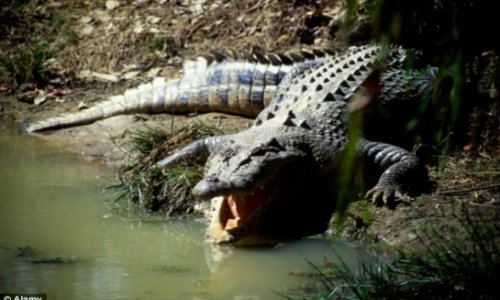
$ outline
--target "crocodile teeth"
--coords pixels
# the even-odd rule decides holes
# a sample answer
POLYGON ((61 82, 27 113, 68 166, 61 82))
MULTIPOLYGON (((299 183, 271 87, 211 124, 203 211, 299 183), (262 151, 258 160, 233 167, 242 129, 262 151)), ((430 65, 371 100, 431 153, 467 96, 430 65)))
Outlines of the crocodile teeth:
POLYGON ((242 197, 236 197, 232 195, 226 196, 223 205, 227 205, 227 215, 221 218, 221 224, 224 230, 230 230, 236 228, 240 226, 253 217, 256 212, 260 210, 267 198, 262 187, 256 187, 251 193, 246 196, 242 197))

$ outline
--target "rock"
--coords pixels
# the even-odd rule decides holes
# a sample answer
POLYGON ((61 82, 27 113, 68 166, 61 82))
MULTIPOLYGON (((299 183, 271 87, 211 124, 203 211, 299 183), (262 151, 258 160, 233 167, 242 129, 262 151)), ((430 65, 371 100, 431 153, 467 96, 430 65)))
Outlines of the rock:
POLYGON ((86 102, 82 101, 80 101, 78 105, 78 109, 81 110, 88 109, 89 107, 89 106, 86 102))
POLYGON ((120 5, 118 1, 114 1, 110 0, 108 2, 107 0, 105 5, 108 10, 112 10, 119 6, 120 5))
POLYGON ((46 95, 43 93, 39 94, 39 95, 35 97, 33 102, 35 105, 39 105, 45 102, 47 99, 46 95))

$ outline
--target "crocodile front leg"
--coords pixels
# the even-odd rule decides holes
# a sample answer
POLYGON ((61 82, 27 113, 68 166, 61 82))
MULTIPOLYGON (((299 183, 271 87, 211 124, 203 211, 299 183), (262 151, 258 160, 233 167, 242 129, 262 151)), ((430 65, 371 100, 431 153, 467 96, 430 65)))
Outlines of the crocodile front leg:
POLYGON ((421 192, 423 186, 428 182, 427 171, 416 156, 404 149, 393 145, 378 142, 374 142, 364 139, 360 139, 357 144, 358 153, 364 155, 369 162, 373 162, 384 170, 377 183, 374 187, 367 192, 366 197, 371 199, 373 203, 378 203, 381 199, 384 204, 388 204, 388 199, 393 196, 402 201, 407 202, 411 199, 411 195, 417 191, 421 192))

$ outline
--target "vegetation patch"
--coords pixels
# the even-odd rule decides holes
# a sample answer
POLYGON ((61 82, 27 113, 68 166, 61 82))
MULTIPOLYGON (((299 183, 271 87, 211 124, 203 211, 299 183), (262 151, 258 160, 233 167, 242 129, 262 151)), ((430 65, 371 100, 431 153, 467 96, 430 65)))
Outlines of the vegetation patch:
POLYGON ((167 273, 173 273, 184 272, 190 269, 187 269, 189 268, 180 265, 170 264, 154 264, 147 267, 151 270, 155 271, 159 271, 167 273))
POLYGON ((67 83, 64 79, 71 73, 60 64, 59 57, 70 43, 74 44, 78 43, 78 36, 69 26, 71 14, 62 8, 65 5, 59 5, 52 3, 43 8, 39 1, 23 0, 8 0, 0 9, 0 36, 6 36, 2 40, 2 47, 0 47, 0 85, 4 84, 3 90, 14 91, 18 90, 22 93, 36 89, 34 88, 49 90, 67 83))
POLYGON ((177 149, 186 145, 193 141, 222 133, 218 126, 210 126, 200 122, 194 122, 173 130, 169 133, 158 129, 152 129, 130 133, 133 147, 130 153, 128 162, 119 169, 119 184, 109 187, 117 192, 113 200, 116 205, 116 211, 122 212, 132 212, 144 215, 155 214, 170 216, 180 215, 193 212, 196 203, 191 194, 191 189, 202 177, 203 167, 195 161, 183 162, 177 166, 169 168, 165 171, 154 164, 177 149))
POLYGON ((0 57, 0 69, 3 69, 16 84, 20 84, 30 82, 35 82, 43 85, 47 80, 47 73, 46 62, 51 56, 48 44, 43 42, 41 42, 36 44, 27 46, 28 45, 21 45, 17 47, 18 51, 13 53, 9 56, 4 57, 0 57))
POLYGON ((17 247, 15 253, 17 257, 31 257, 35 255, 39 252, 38 249, 35 248, 31 246, 20 246, 22 247, 17 247))
MULTIPOLYGON (((380 259, 375 262, 360 261, 360 268, 355 271, 347 267, 346 263, 339 258, 340 263, 332 263, 325 266, 318 266, 311 264, 315 275, 323 285, 323 291, 308 295, 306 299, 496 299, 500 298, 500 292, 496 285, 496 277, 500 269, 500 226, 495 223, 487 222, 483 219, 474 218, 464 206, 461 216, 455 216, 461 225, 456 235, 445 234, 433 227, 426 227, 416 234, 423 250, 400 250, 393 260, 387 261, 380 259)), ((285 297, 289 299, 295 299, 290 296, 285 297)))
POLYGON ((16 247, 15 254, 18 257, 27 259, 30 263, 35 264, 71 264, 83 261, 83 259, 79 257, 74 256, 56 255, 49 255, 45 256, 39 254, 41 250, 29 245, 25 246, 16 247))
POLYGON ((79 258, 74 256, 42 256, 44 257, 39 257, 31 259, 30 262, 34 264, 71 264, 83 261, 79 258))

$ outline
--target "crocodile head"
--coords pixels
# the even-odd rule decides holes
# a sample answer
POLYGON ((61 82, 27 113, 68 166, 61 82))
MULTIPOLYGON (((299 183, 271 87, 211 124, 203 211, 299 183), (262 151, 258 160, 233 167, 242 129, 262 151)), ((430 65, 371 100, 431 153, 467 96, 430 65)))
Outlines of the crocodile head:
POLYGON ((239 133, 230 137, 208 158, 204 178, 193 188, 193 193, 202 198, 214 198, 215 205, 211 213, 211 222, 207 231, 208 240, 217 243, 231 243, 235 245, 273 244, 285 240, 294 239, 324 231, 327 227, 335 203, 317 163, 310 148, 310 143, 303 141, 303 137, 284 133, 270 135, 265 132, 254 130, 239 133))

